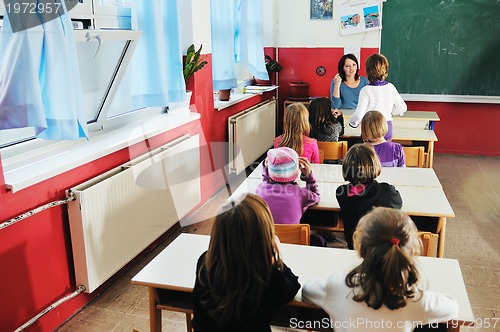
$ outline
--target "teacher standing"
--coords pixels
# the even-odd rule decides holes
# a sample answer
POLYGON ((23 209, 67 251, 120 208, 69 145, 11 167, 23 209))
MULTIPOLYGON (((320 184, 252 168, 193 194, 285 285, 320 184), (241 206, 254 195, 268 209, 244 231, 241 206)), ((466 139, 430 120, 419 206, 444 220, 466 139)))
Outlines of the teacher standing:
POLYGON ((354 54, 345 54, 340 60, 338 64, 338 74, 336 74, 331 83, 330 90, 330 95, 333 109, 356 109, 358 102, 360 90, 365 86, 369 84, 369 82, 367 78, 358 74, 359 68, 358 60, 354 54))

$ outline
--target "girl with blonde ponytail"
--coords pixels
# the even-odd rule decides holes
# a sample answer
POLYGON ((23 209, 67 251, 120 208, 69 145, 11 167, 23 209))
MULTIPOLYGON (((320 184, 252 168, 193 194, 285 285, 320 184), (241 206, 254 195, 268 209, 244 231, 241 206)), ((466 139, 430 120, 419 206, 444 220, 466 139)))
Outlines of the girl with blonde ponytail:
POLYGON ((424 289, 413 256, 420 254, 421 246, 416 226, 408 216, 399 210, 381 207, 377 207, 360 219, 353 237, 355 248, 363 259, 362 263, 350 271, 331 275, 325 279, 310 282, 303 285, 302 298, 323 308, 329 315, 333 322, 339 322, 335 325, 335 331, 412 331, 419 321, 421 325, 448 321, 456 317, 458 312, 458 305, 455 299, 445 294, 436 293, 424 289))

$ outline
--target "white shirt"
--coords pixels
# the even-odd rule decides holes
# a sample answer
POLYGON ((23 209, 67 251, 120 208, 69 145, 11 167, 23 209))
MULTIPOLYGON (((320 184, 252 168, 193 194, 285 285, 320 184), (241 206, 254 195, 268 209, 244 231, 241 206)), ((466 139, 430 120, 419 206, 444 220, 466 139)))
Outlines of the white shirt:
POLYGON ((357 127, 361 121, 366 112, 374 110, 381 112, 388 122, 392 120, 392 115, 402 115, 407 110, 407 106, 395 87, 392 83, 387 83, 386 85, 376 86, 368 85, 362 88, 360 92, 358 104, 356 109, 350 120, 349 124, 353 127, 357 127))
POLYGON ((422 325, 448 321, 457 317, 458 313, 458 303, 453 297, 443 294, 428 291, 424 291, 420 298, 420 292, 416 292, 415 297, 407 300, 406 306, 402 308, 391 310, 383 305, 380 309, 369 308, 365 302, 357 302, 353 300, 353 289, 348 287, 345 282, 346 273, 335 273, 324 279, 310 282, 303 285, 302 294, 303 300, 311 302, 324 309, 330 317, 330 326, 317 325, 323 327, 333 327, 336 332, 362 331, 366 332, 375 331, 392 331, 411 332, 420 321, 422 325))

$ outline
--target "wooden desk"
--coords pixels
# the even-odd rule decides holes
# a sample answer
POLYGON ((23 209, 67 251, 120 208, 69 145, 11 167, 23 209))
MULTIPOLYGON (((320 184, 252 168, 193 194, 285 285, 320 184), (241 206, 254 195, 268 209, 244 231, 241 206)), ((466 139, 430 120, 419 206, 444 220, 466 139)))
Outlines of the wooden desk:
MULTIPOLYGON (((137 274, 131 280, 132 284, 149 287, 150 332, 161 331, 161 308, 179 311, 184 310, 192 310, 192 301, 191 294, 195 281, 197 259, 208 247, 210 237, 205 235, 181 234, 137 274), (171 299, 163 297, 160 301, 158 294, 160 290, 167 290, 171 299)), ((341 249, 314 247, 286 244, 280 244, 280 250, 283 260, 299 278, 299 282, 303 284, 308 281, 324 277, 332 273, 348 270, 357 265, 361 260, 355 251, 341 249)), ((457 331, 461 325, 468 326, 474 324, 474 317, 469 300, 458 261, 454 259, 441 259, 426 257, 415 257, 423 280, 428 280, 428 290, 446 293, 454 297, 459 302, 459 313, 453 323, 457 325, 457 331)), ((271 324, 290 327, 290 318, 296 317, 297 309, 306 308, 310 309, 307 315, 300 318, 309 319, 315 312, 314 319, 320 319, 328 317, 323 310, 311 304, 302 302, 300 290, 295 299, 283 308, 278 315, 288 315, 288 320, 284 317, 274 317, 271 324)))
MULTIPOLYGON (((453 218, 455 214, 442 188, 438 187, 423 187, 399 185, 395 185, 396 189, 400 192, 403 202, 402 210, 410 216, 421 217, 432 217, 437 218, 437 225, 436 232, 439 236, 439 240, 437 253, 438 257, 444 257, 446 225, 447 218, 453 218)), ((318 181, 318 186, 321 196, 319 203, 310 207, 311 210, 322 210, 340 212, 340 207, 336 198, 336 189, 342 184, 337 182, 330 182, 318 181)), ((241 196, 247 193, 255 193, 257 186, 262 182, 261 178, 247 178, 234 192, 230 197, 235 198, 241 196)))
MULTIPOLYGON (((403 141, 421 142, 424 144, 426 153, 428 158, 427 159, 426 166, 432 168, 433 164, 434 142, 439 141, 433 130, 416 129, 398 128, 393 128, 393 140, 396 141, 398 140, 403 141)), ((349 126, 348 122, 346 122, 344 135, 341 137, 346 138, 357 138, 361 137, 361 126, 356 127, 358 128, 353 128, 349 126)))
MULTIPOLYGON (((394 167, 383 167, 380 175, 376 180, 380 182, 386 182, 391 184, 400 186, 433 187, 443 188, 438 178, 433 169, 429 168, 394 167)), ((311 168, 316 179, 320 182, 329 182, 346 183, 342 174, 342 165, 322 164, 311 164, 311 168)), ((248 177, 262 179, 262 163, 260 163, 252 172, 248 177)))

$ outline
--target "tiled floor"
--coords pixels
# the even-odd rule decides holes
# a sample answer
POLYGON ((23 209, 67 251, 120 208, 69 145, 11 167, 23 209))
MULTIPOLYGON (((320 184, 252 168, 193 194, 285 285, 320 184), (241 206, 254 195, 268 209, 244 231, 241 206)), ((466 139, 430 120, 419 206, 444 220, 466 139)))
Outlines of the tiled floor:
MULTIPOLYGON (((446 194, 456 214, 456 218, 448 220, 447 228, 445 257, 459 259, 472 307, 478 323, 476 328, 462 328, 462 331, 500 331, 500 256, 500 175, 500 158, 492 157, 477 157, 446 155, 435 155, 434 168, 442 184, 446 194), (485 328, 478 326, 487 321, 492 325, 496 323, 496 327, 485 328)), ((57 330, 61 332, 88 332, 131 331, 134 327, 144 332, 149 330, 148 296, 146 287, 132 286, 129 281, 142 267, 175 238, 176 234, 164 242, 145 259, 131 269, 95 300, 57 330)), ((184 314, 163 311, 163 331, 176 332, 186 332, 184 314)), ((211 222, 208 220, 182 228, 180 232, 209 234, 211 222)), ((199 215, 213 214, 224 201, 225 195, 219 195, 199 211, 199 215)), ((272 328, 277 332, 285 329, 272 328)))

